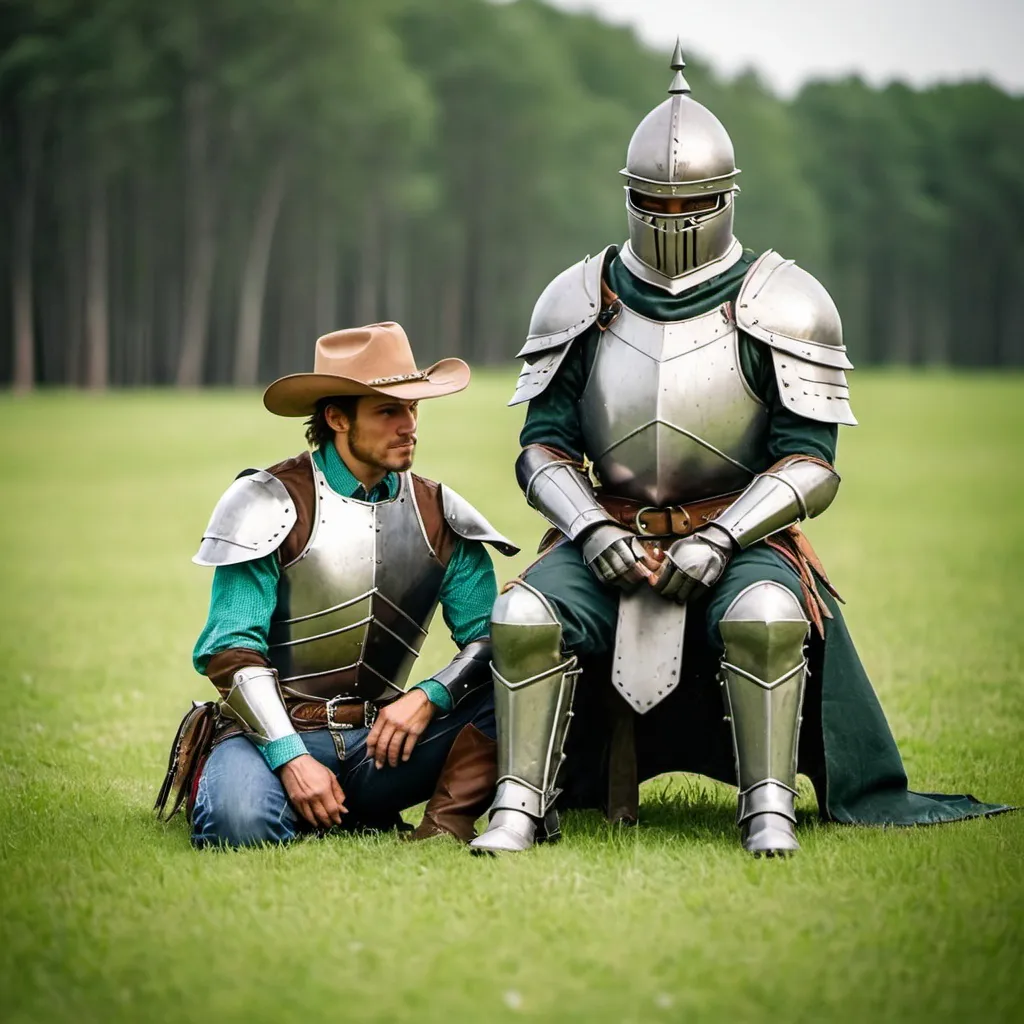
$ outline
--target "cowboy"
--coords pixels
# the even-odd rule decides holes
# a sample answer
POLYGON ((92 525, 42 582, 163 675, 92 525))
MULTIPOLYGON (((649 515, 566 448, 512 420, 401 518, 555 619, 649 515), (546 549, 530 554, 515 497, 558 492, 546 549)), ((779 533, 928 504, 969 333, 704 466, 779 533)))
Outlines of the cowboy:
POLYGON ((516 475, 528 501, 553 524, 541 558, 498 597, 492 619, 500 778, 487 831, 472 843, 476 851, 522 850, 558 834, 556 804, 603 806, 612 820, 636 821, 638 781, 670 770, 702 773, 737 785, 741 845, 756 856, 786 855, 797 849, 795 802, 798 767, 814 784, 822 818, 852 823, 911 824, 952 820, 1000 810, 972 799, 912 793, 885 719, 844 625, 834 590, 797 523, 828 510, 840 484, 834 465, 838 424, 853 424, 839 314, 825 289, 810 274, 771 250, 755 258, 732 234, 737 170, 730 136, 712 113, 690 97, 677 43, 669 96, 643 119, 629 143, 624 179, 629 239, 558 274, 537 300, 513 404, 529 402, 516 475))
POLYGON ((330 333, 317 340, 313 373, 287 375, 267 387, 263 405, 276 416, 305 417, 310 450, 264 470, 244 470, 215 507, 194 562, 215 568, 208 619, 195 647, 193 663, 220 691, 219 703, 197 706, 180 728, 157 809, 176 791, 171 814, 186 800, 195 846, 283 843, 303 831, 395 826, 400 811, 431 797, 415 839, 449 834, 467 842, 491 795, 495 777, 494 722, 489 669, 489 614, 497 592, 486 543, 509 555, 517 550, 453 489, 412 474, 419 401, 459 392, 469 384, 470 368, 460 359, 446 359, 419 371, 402 326, 389 322, 330 333), (404 691, 437 603, 460 651, 446 668, 404 691))

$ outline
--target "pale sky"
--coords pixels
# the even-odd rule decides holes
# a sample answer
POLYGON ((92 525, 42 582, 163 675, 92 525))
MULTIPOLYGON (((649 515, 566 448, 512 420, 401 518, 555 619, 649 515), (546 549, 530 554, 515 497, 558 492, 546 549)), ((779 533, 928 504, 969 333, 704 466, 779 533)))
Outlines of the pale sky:
POLYGON ((642 40, 669 53, 678 32, 685 52, 689 49, 709 60, 718 71, 730 75, 753 65, 776 90, 791 95, 807 77, 836 77, 855 71, 875 85, 897 78, 917 85, 985 76, 1013 93, 1024 93, 1024 0, 702 0, 546 0, 561 9, 595 11, 606 20, 634 26, 642 40))

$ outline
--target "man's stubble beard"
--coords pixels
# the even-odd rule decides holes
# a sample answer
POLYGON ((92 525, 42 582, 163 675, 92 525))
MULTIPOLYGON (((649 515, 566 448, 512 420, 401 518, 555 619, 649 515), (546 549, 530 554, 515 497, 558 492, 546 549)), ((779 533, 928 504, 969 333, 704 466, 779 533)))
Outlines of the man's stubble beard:
POLYGON ((348 444, 349 449, 354 457, 365 464, 387 471, 403 472, 411 468, 414 460, 415 446, 407 453, 398 455, 397 451, 387 448, 384 453, 384 460, 386 460, 389 454, 400 461, 382 461, 381 457, 369 448, 363 446, 360 433, 357 424, 353 423, 349 429, 348 444))

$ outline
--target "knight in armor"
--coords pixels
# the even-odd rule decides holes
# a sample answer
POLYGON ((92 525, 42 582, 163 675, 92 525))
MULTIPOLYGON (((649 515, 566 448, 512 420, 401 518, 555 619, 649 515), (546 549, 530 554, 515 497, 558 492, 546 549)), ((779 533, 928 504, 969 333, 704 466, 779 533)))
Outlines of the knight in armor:
POLYGON ((630 141, 623 171, 629 238, 559 273, 537 300, 512 405, 529 402, 515 474, 528 502, 552 524, 538 560, 498 596, 491 622, 500 776, 487 830, 471 844, 477 852, 517 851, 558 836, 557 806, 602 806, 612 820, 636 821, 639 781, 670 770, 701 773, 737 785, 740 840, 753 855, 785 855, 798 848, 794 807, 798 770, 811 778, 823 819, 848 823, 913 824, 977 816, 1002 809, 967 797, 911 793, 894 740, 844 625, 834 589, 798 524, 829 509, 841 482, 834 468, 838 424, 853 425, 840 317, 827 291, 812 275, 773 250, 754 256, 732 233, 738 172, 731 138, 716 116, 691 97, 677 43, 669 96, 643 119, 630 141))
POLYGON ((242 472, 217 503, 194 562, 215 568, 208 620, 194 650, 194 664, 220 691, 221 701, 196 705, 180 727, 157 808, 186 806, 196 847, 286 842, 302 831, 397 826, 400 811, 430 798, 424 819, 411 838, 451 835, 468 842, 493 793, 496 771, 488 618, 497 592, 487 544, 508 555, 517 550, 469 502, 449 487, 412 474, 419 401, 460 391, 469 384, 469 366, 449 358, 418 371, 407 337, 396 322, 330 333, 317 341, 314 372, 283 377, 268 387, 263 404, 276 415, 308 418, 307 437, 312 449, 269 468, 242 472), (446 668, 405 691, 437 603, 460 651, 446 668))

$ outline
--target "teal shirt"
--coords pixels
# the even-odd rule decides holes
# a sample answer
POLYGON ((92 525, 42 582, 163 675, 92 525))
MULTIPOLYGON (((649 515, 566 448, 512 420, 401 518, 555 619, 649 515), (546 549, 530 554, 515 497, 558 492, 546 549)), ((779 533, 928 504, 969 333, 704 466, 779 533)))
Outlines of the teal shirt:
MULTIPOLYGON (((547 389, 530 402, 520 438, 521 445, 546 444, 579 459, 585 454, 578 405, 602 336, 595 325, 576 339, 547 389)), ((807 454, 834 464, 838 432, 836 426, 805 419, 784 406, 780 398, 771 355, 762 343, 741 332, 739 342, 740 367, 751 389, 769 409, 768 437, 762 465, 752 467, 760 472, 788 455, 807 454)), ((615 257, 604 273, 608 285, 628 307, 647 318, 660 321, 681 320, 699 316, 735 298, 755 255, 747 249, 736 265, 716 277, 675 297, 638 279, 615 257)))
MULTIPOLYGON (((255 560, 215 568, 208 618, 194 648, 193 665, 201 674, 214 654, 232 648, 250 649, 267 656, 270 624, 277 602, 280 567, 276 552, 255 560)), ((461 647, 488 634, 491 610, 497 595, 496 580, 489 555, 482 543, 458 538, 443 580, 439 599, 444 619, 456 644, 461 647)), ((341 495, 359 500, 374 502, 391 499, 397 495, 400 480, 395 473, 389 473, 368 493, 349 470, 332 445, 312 455, 325 477, 329 486, 341 495)), ((444 686, 432 679, 417 684, 442 714, 451 711, 451 699, 444 686)))

